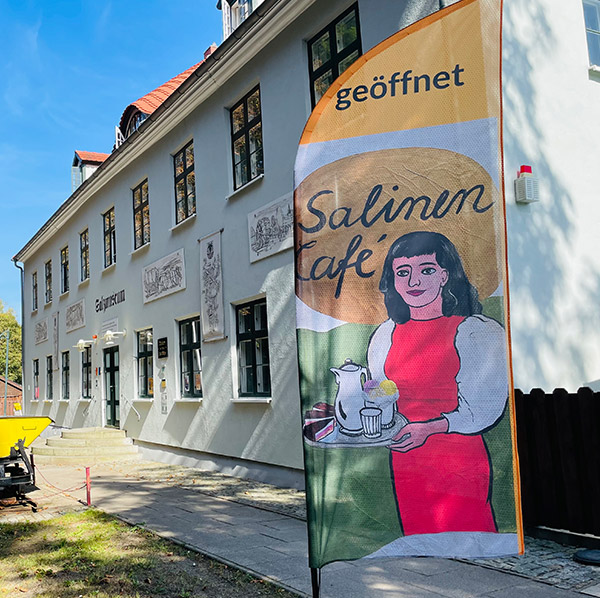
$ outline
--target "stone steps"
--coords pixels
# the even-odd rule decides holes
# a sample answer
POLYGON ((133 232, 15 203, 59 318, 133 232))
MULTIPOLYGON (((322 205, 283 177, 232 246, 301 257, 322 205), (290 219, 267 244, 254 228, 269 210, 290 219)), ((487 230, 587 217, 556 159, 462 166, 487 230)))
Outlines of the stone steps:
POLYGON ((83 439, 98 438, 102 439, 107 438, 125 438, 126 434, 125 430, 109 428, 92 427, 90 428, 76 428, 68 430, 64 430, 61 435, 63 438, 76 439, 83 439))
POLYGON ((45 444, 35 443, 32 447, 35 462, 39 464, 71 464, 90 465, 101 462, 122 461, 132 460, 141 458, 137 447, 133 445, 133 441, 126 437, 126 431, 108 428, 81 428, 77 429, 65 430, 58 436, 47 438, 45 444))
POLYGON ((133 454, 137 454, 137 447, 132 445, 114 446, 89 446, 48 446, 34 447, 34 455, 39 456, 43 455, 66 456, 96 456, 105 455, 107 456, 114 455, 116 460, 120 455, 133 454))
POLYGON ((97 455, 85 457, 80 455, 74 456, 38 455, 34 453, 34 461, 36 465, 62 465, 85 466, 91 466, 100 463, 108 463, 118 461, 119 463, 131 461, 136 461, 142 458, 139 453, 118 456, 110 455, 97 455))
MULTIPOLYGON (((97 438, 72 438, 60 437, 56 437, 49 437, 46 441, 46 446, 59 447, 76 447, 97 446, 97 438)), ((115 446, 132 445, 133 441, 129 438, 123 437, 114 438, 108 437, 102 439, 102 446, 115 446)))

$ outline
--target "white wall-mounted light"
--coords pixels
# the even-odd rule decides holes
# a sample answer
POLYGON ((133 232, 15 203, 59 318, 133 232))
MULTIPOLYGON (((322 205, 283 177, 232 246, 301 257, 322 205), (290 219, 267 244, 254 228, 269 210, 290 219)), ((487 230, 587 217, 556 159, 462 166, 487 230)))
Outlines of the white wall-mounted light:
POLYGON ((77 343, 77 344, 73 347, 78 349, 82 354, 85 350, 85 348, 96 344, 97 342, 97 335, 93 335, 91 340, 90 338, 90 340, 79 339, 77 343))
POLYGON ((125 328, 121 331, 116 331, 108 330, 104 333, 103 338, 107 346, 111 346, 115 344, 115 339, 120 337, 124 338, 127 332, 125 328))

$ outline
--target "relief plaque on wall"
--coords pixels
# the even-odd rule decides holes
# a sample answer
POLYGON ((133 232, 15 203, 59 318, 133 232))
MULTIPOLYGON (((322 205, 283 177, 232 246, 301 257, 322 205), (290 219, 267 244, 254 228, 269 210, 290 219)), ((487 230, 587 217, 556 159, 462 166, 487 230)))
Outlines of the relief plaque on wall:
POLYGON ((143 268, 142 272, 143 300, 146 303, 163 297, 186 288, 185 268, 184 259, 184 250, 180 249, 143 268))
POLYGON ((34 330, 34 340, 35 344, 39 344, 48 340, 48 318, 47 318, 35 323, 34 330))
POLYGON ((224 312, 221 255, 221 232, 218 231, 200 240, 201 264, 201 314, 202 336, 205 342, 217 340, 225 338, 224 329, 224 312))
POLYGON ((248 215, 248 226, 249 240, 250 262, 254 262, 289 248, 293 246, 293 219, 292 194, 290 193, 262 207, 248 215))
POLYGON ((68 333, 83 327, 85 326, 85 299, 81 298, 80 300, 66 307, 65 324, 67 334, 68 333))

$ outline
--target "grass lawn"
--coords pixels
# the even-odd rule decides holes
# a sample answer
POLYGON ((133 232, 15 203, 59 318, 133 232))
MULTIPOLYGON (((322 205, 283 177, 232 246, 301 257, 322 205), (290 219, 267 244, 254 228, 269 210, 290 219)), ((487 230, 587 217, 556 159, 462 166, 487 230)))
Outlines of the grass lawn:
POLYGON ((242 572, 162 539, 142 528, 129 526, 110 516, 95 510, 69 514, 45 522, 0 524, 0 597, 73 598, 87 597, 110 598, 189 598, 193 597, 240 598, 268 597, 290 598, 294 595, 242 572))

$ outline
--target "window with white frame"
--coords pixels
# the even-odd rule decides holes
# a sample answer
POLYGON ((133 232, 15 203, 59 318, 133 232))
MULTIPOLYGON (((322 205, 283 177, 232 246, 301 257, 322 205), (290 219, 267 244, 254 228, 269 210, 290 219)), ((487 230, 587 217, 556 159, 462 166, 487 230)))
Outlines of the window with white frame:
POLYGON ((201 350, 200 319, 197 315, 196 317, 181 321, 179 323, 180 363, 181 385, 181 393, 183 397, 202 397, 202 373, 201 350))
POLYGON ((106 268, 115 263, 116 263, 116 240, 115 217, 114 207, 103 214, 103 225, 104 247, 104 267, 106 268))
POLYGON ((37 401, 39 398, 39 359, 34 359, 32 363, 33 390, 33 399, 37 401))
POLYGON ((590 66, 600 66, 600 0, 584 0, 583 2, 589 60, 590 66))
POLYGON ((308 41, 310 89, 311 93, 312 106, 315 106, 336 78, 348 68, 362 53, 358 12, 358 6, 355 4, 308 41))
POLYGON ((50 260, 45 263, 45 303, 47 304, 52 302, 52 261, 50 260))
POLYGON ((89 253, 89 232, 87 228, 80 235, 80 281, 84 281, 88 279, 90 274, 89 253))
POLYGON ((138 396, 141 398, 151 398, 154 396, 153 379, 153 337, 152 328, 137 332, 137 353, 138 375, 138 396))
POLYGON ((32 273, 32 311, 36 311, 38 308, 38 282, 37 271, 32 273))
POLYGON ((46 359, 46 400, 53 400, 53 360, 52 356, 47 356, 46 359))
POLYGON ((61 249, 60 253, 61 271, 61 294, 65 293, 69 291, 69 251, 68 246, 61 249))
POLYGON ((249 396, 270 396, 271 392, 267 312, 266 298, 236 306, 236 323, 238 363, 239 397, 249 396))
POLYGON ((62 365, 62 400, 69 400, 70 396, 70 352, 68 351, 64 351, 61 356, 62 365))
POLYGON ((81 362, 82 368, 82 374, 81 378, 82 384, 82 398, 87 399, 91 398, 91 370, 92 362, 91 347, 87 346, 82 353, 82 358, 81 362))

